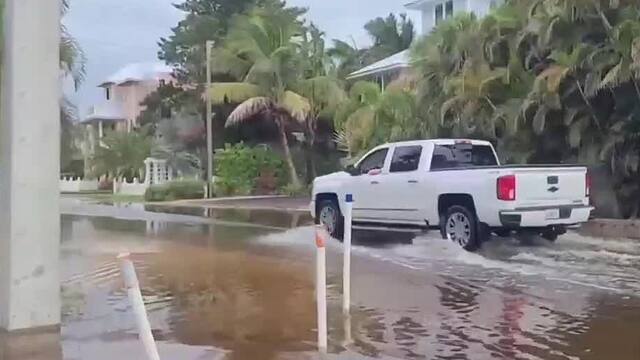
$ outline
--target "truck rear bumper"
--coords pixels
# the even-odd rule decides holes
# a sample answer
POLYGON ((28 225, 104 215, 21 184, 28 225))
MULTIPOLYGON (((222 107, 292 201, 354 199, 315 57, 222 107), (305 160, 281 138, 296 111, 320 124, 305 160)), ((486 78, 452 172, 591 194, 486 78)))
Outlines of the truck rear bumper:
POLYGON ((561 206, 557 207, 526 208, 504 211, 500 211, 500 221, 503 226, 507 228, 546 227, 553 225, 571 225, 583 223, 588 221, 591 212, 594 208, 590 206, 561 206), (559 216, 555 217, 556 211, 559 216))

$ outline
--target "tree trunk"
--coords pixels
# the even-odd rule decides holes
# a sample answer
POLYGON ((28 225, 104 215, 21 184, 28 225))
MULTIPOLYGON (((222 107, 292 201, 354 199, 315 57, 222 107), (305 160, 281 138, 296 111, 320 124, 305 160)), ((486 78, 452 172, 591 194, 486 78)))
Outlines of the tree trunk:
POLYGON ((281 141, 285 155, 286 161, 289 168, 290 178, 291 184, 295 187, 299 188, 301 186, 293 160, 290 150, 286 133, 284 124, 281 118, 276 120, 276 121, 281 138, 281 141))
POLYGON ((305 157, 306 169, 305 180, 306 184, 311 184, 316 176, 316 166, 313 154, 314 149, 315 145, 316 133, 316 121, 309 119, 307 125, 307 133, 305 136, 305 157))
POLYGON ((600 130, 601 130, 601 126, 600 121, 596 113, 594 108, 585 93, 580 84, 578 80, 576 80, 576 84, 580 94, 583 100, 589 109, 591 113, 592 118, 595 120, 596 127, 600 130))

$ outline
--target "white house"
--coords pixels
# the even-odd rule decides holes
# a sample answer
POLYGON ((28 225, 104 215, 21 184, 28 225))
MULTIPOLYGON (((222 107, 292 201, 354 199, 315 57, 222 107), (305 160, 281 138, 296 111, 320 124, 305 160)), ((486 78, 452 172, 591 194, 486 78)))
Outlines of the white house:
MULTIPOLYGON (((405 5, 407 9, 421 12, 421 20, 422 26, 421 31, 422 35, 426 35, 438 24, 443 20, 451 17, 458 12, 470 12, 475 13, 478 17, 482 17, 488 14, 490 10, 502 2, 504 0, 417 0, 405 5)), ((385 78, 393 77, 403 69, 410 66, 409 51, 405 50, 365 67, 352 73, 347 78, 354 79, 369 77, 374 77, 380 80, 384 87, 385 78)))

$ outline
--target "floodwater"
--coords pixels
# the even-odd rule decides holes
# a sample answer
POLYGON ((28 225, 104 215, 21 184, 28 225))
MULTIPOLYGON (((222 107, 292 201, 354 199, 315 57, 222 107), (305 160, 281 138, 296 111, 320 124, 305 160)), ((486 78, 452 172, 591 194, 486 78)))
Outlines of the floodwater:
MULTIPOLYGON (((332 240, 328 245, 329 358, 354 359, 604 359, 635 360, 640 359, 640 241, 587 238, 571 232, 553 244, 541 240, 525 246, 514 239, 495 239, 477 253, 467 253, 432 233, 423 234, 359 231, 354 234, 352 269, 352 310, 349 319, 341 315, 341 243, 332 240)), ((161 213, 167 209, 91 204, 65 198, 62 209, 63 324, 60 337, 63 359, 143 359, 143 353, 136 336, 134 319, 114 259, 122 251, 132 252, 153 330, 163 359, 316 359, 313 228, 307 215, 270 212, 180 210, 173 214, 161 213)))

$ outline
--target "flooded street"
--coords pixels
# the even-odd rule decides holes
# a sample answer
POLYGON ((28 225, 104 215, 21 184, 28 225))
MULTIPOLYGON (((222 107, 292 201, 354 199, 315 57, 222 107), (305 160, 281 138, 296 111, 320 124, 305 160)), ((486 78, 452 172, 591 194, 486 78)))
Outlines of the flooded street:
MULTIPOLYGON (((587 238, 571 232, 553 244, 541 240, 526 247, 514 239, 495 239, 477 253, 468 253, 441 239, 435 231, 425 234, 355 231, 352 267, 352 315, 348 320, 341 315, 341 244, 333 239, 328 245, 329 327, 329 358, 434 359, 635 359, 640 358, 640 241, 587 238)), ((144 356, 137 339, 134 318, 120 278, 115 256, 120 252, 132 252, 153 331, 163 359, 316 359, 316 315, 314 290, 315 250, 309 215, 264 211, 146 208, 141 205, 118 207, 108 204, 91 204, 66 197, 62 205, 62 228, 63 322, 60 349, 64 359, 138 359, 144 356)))

